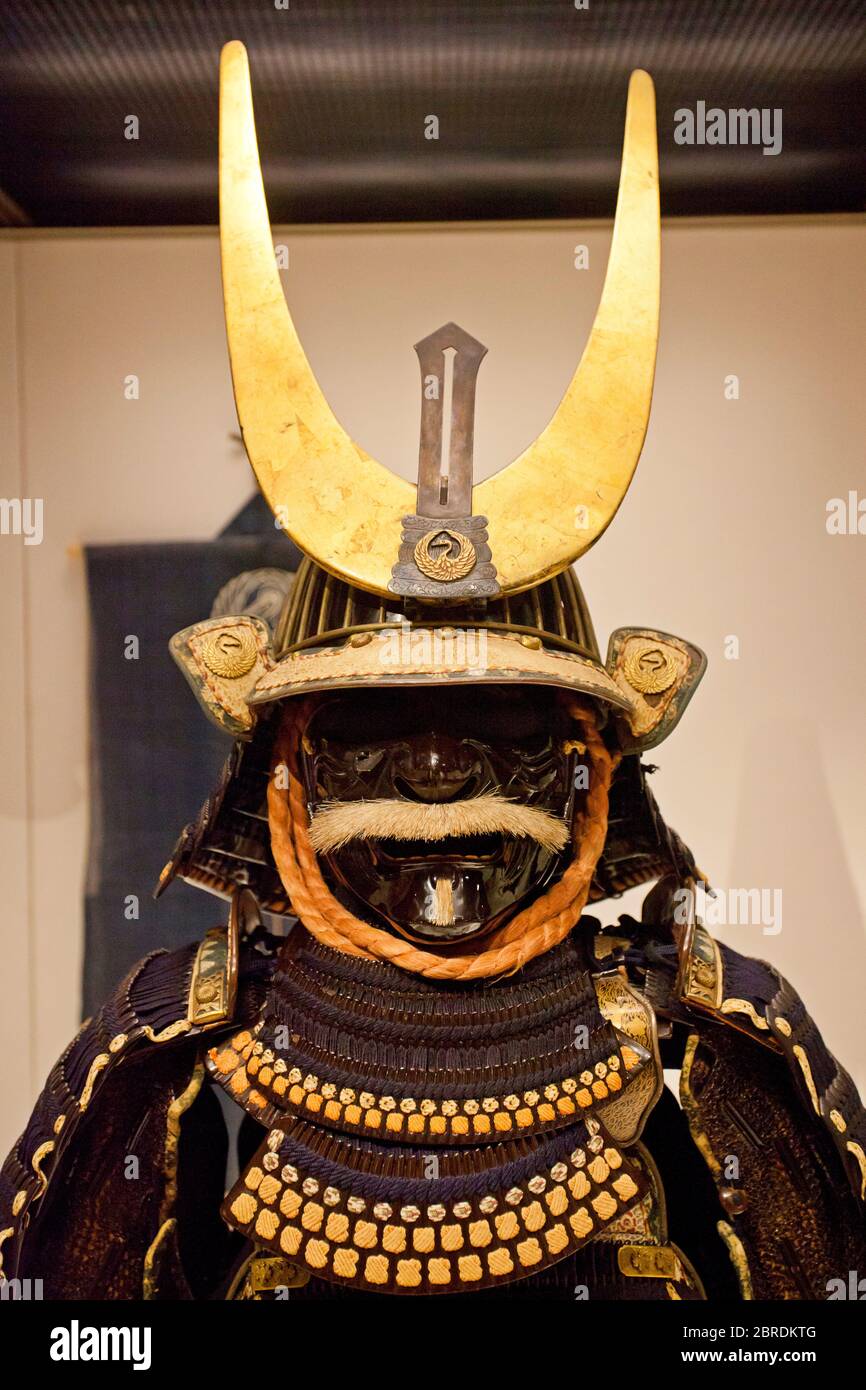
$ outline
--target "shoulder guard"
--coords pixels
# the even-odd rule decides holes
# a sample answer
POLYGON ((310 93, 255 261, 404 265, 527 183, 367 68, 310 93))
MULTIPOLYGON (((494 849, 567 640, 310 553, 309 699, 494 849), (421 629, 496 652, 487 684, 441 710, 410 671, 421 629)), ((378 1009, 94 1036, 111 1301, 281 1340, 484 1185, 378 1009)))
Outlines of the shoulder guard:
POLYGON ((147 1066, 147 1052, 160 1055, 200 1036, 256 1019, 274 964, 275 940, 259 929, 241 941, 234 909, 228 926, 212 929, 201 942, 170 953, 158 950, 134 965, 113 995, 81 1029, 54 1066, 25 1129, 0 1170, 0 1277, 15 1277, 25 1233, 38 1216, 47 1193, 75 1151, 75 1135, 96 1106, 107 1083, 124 1063, 140 1058, 147 1066))
POLYGON ((828 1133, 840 1157, 853 1192, 861 1203, 866 1201, 866 1115, 853 1079, 831 1054, 799 995, 782 975, 767 962, 743 956, 729 946, 715 941, 703 927, 696 925, 689 948, 683 952, 674 998, 688 1011, 706 1014, 782 1054, 795 1081, 800 1098, 828 1133))
POLYGON ((783 976, 767 962, 749 957, 718 941, 699 923, 691 923, 678 948, 658 926, 624 918, 618 928, 597 938, 595 954, 615 952, 661 1016, 693 1024, 704 1018, 739 1032, 784 1059, 793 1078, 797 1095, 832 1141, 854 1195, 861 1204, 866 1203, 866 1115, 853 1079, 831 1054, 798 994, 783 976))
POLYGON ((716 1228, 728 1251, 744 1299, 824 1299, 841 1271, 862 1268, 866 1247, 864 1222, 866 1118, 852 1080, 831 1055, 797 994, 775 968, 715 941, 695 920, 675 935, 665 918, 655 918, 650 906, 650 919, 640 923, 628 917, 596 939, 595 956, 617 964, 643 990, 657 1012, 668 1067, 680 1067, 680 1100, 692 1138, 713 1180, 720 1208, 716 1228))

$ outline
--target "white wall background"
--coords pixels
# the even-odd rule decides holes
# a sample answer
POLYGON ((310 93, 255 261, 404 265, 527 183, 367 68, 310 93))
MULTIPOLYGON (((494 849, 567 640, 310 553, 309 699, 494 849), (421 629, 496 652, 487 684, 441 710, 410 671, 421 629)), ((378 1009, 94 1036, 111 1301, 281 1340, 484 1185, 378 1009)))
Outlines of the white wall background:
MULTIPOLYGON (((665 812, 717 886, 783 889, 783 929, 774 937, 748 926, 719 932, 741 950, 773 960, 795 983, 848 1069, 866 1079, 862 1000, 866 974, 866 757, 862 713, 866 668, 862 616, 866 537, 827 535, 825 502, 866 486, 864 474, 864 219, 680 222, 665 226, 662 333, 653 421, 635 485, 610 531, 579 566, 601 641, 619 624, 653 624, 690 638, 710 654, 709 673, 678 731, 658 753, 655 789, 665 812), (724 377, 739 375, 740 400, 724 399, 724 377), (729 635, 739 638, 739 660, 723 657, 729 635)), ((45 536, 41 547, 0 535, 3 676, 0 1048, 4 1057, 0 1149, 15 1138, 49 1067, 78 1025, 82 883, 86 840, 86 706, 88 631, 81 542, 212 537, 251 491, 251 477, 238 443, 223 336, 216 235, 210 232, 0 233, 0 495, 44 498, 45 536), (124 399, 124 377, 140 376, 140 400, 124 399)), ((291 251, 286 285, 307 352, 336 411, 355 439, 396 471, 414 476, 420 388, 412 343, 452 317, 490 347, 479 378, 476 454, 479 477, 520 453, 546 423, 575 367, 597 302, 610 234, 605 225, 275 230, 291 251), (574 269, 574 247, 589 246, 590 269, 574 269)))

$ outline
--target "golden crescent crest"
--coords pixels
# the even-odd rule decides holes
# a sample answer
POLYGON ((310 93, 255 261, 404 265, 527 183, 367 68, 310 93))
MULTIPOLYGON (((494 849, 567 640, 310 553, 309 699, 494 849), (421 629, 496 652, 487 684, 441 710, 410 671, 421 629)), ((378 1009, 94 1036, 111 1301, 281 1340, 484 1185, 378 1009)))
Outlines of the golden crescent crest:
POLYGON ((623 672, 626 679, 633 689, 645 694, 658 694, 668 689, 677 677, 677 665, 668 652, 658 643, 644 642, 637 644, 633 644, 623 663, 623 672))
POLYGON ((437 581, 448 582, 462 578, 474 568, 477 558, 474 546, 468 538, 446 528, 428 532, 416 544, 413 555, 415 563, 420 571, 429 578, 437 581), (440 545, 447 540, 447 547, 440 555, 431 554, 431 545, 440 545))
POLYGON ((237 679, 249 672, 255 664, 258 654, 258 650, 254 634, 248 628, 239 626, 230 630, 224 630, 208 635, 201 644, 201 659, 212 674, 225 679, 237 679))
MULTIPOLYGON (((393 561, 391 536, 402 518, 413 513, 417 490, 354 444, 330 407, 308 361, 285 300, 276 261, 258 153, 247 52, 238 40, 224 46, 221 62, 220 137, 220 235, 226 326, 236 403, 245 446, 262 492, 284 529, 311 558, 347 583, 387 597, 393 561)), ((648 73, 636 70, 629 81, 621 171, 611 247, 601 298, 588 342, 560 404, 542 433, 517 459, 475 486, 470 514, 487 516, 490 545, 502 594, 520 593, 567 569, 604 532, 626 494, 640 454, 649 417, 658 336, 660 256, 657 143, 654 88, 648 73), (587 527, 572 524, 578 516, 589 517, 587 527)))

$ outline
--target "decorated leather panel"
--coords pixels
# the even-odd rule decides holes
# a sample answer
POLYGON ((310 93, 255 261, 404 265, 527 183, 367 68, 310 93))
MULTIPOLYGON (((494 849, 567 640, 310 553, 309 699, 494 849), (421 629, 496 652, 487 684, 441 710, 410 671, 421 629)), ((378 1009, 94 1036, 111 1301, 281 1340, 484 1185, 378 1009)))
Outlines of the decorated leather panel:
POLYGON ((224 1202, 223 1213, 226 1221, 258 1246, 292 1260, 314 1275, 341 1285, 394 1294, 461 1292, 508 1283, 562 1260, 596 1237, 644 1196, 647 1182, 638 1165, 627 1159, 590 1117, 553 1137, 432 1153, 334 1136, 300 1120, 272 1131, 224 1202))
POLYGON ((406 1144, 449 1145, 488 1143, 565 1127, 620 1097, 652 1062, 649 1050, 619 1034, 601 1015, 593 982, 572 939, 520 974, 483 989, 438 985, 378 963, 361 961, 323 947, 300 932, 286 950, 261 1022, 210 1050, 208 1065, 216 1080, 249 1112, 271 1127, 290 1114, 342 1132, 406 1144))

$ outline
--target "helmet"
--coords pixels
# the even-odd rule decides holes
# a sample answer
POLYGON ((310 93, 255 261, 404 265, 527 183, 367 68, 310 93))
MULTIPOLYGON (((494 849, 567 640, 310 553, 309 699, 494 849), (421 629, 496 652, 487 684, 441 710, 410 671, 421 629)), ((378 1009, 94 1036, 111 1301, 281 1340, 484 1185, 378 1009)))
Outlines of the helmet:
POLYGON ((272 913, 292 911, 269 845, 266 793, 276 732, 285 703, 335 691, 452 685, 545 687, 588 702, 621 760, 612 786, 606 843, 594 871, 590 896, 597 898, 671 872, 683 877, 695 871, 691 855, 662 821, 647 788, 639 755, 664 739, 677 722, 705 669, 706 657, 685 640, 653 629, 618 628, 603 661, 573 564, 607 528, 629 487, 647 428, 656 354, 659 300, 659 212, 653 87, 647 73, 635 72, 630 81, 619 195, 607 276, 590 340, 561 404, 539 438, 509 466, 473 488, 472 457, 475 380, 486 349, 456 324, 446 324, 416 345, 422 377, 421 449, 417 490, 385 469, 351 440, 334 416, 310 368, 289 313, 276 268, 257 150, 247 56, 241 43, 223 50, 221 80, 220 179, 223 288, 235 397, 246 449, 263 494, 280 523, 305 555, 273 634, 262 620, 246 615, 211 618, 174 636, 170 650, 209 716, 237 741, 216 792, 183 834, 159 887, 178 875, 221 894, 249 885, 272 913))

